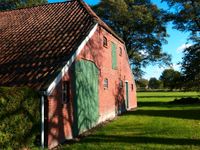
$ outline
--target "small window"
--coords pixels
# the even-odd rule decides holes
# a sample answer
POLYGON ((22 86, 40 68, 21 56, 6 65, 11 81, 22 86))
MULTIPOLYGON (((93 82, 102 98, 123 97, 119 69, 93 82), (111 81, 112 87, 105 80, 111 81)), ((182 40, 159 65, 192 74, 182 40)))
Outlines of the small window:
POLYGON ((119 87, 121 90, 123 87, 123 82, 124 81, 120 80, 119 87))
POLYGON ((107 39, 104 35, 103 40, 103 46, 106 47, 108 46, 107 39))
POLYGON ((122 55, 122 48, 120 46, 119 51, 120 49, 119 54, 121 57, 122 55))
POLYGON ((132 92, 134 88, 134 85, 132 83, 131 86, 132 92))
POLYGON ((62 90, 62 99, 63 103, 68 103, 69 101, 69 82, 67 81, 63 81, 62 90))
POLYGON ((108 79, 106 77, 104 80, 104 89, 107 88, 108 88, 108 79))

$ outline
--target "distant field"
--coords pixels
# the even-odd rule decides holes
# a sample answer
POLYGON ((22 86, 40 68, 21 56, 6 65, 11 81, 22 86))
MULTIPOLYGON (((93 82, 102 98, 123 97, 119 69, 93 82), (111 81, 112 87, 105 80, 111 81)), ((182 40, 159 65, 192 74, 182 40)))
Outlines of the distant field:
POLYGON ((138 98, 138 109, 135 111, 130 111, 111 122, 98 128, 88 136, 75 143, 62 145, 59 149, 77 149, 84 150, 88 149, 95 150, 103 150, 101 149, 110 150, 116 149, 119 150, 130 150, 134 149, 139 150, 169 149, 180 150, 200 150, 200 104, 186 105, 177 105, 167 103, 175 99, 175 98, 190 97, 197 97, 200 93, 192 92, 141 92, 137 94, 138 98))

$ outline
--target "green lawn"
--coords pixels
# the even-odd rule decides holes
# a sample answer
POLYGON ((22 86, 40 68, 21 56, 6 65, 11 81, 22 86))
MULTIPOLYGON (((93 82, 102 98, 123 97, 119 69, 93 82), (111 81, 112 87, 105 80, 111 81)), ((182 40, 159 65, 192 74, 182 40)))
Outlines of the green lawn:
POLYGON ((182 150, 186 149, 190 150, 194 149, 199 150, 200 148, 200 105, 177 105, 166 103, 177 98, 190 96, 191 97, 196 97, 199 93, 191 92, 186 93, 182 92, 142 92, 138 94, 138 102, 139 108, 135 111, 131 111, 119 117, 113 121, 101 127, 99 127, 87 137, 83 138, 78 142, 69 144, 65 144, 59 148, 64 149, 78 149, 82 150, 91 149, 97 149, 99 150, 106 149, 110 150, 117 149, 121 150, 126 149, 143 149, 147 150, 156 149, 172 149, 176 150, 178 149, 182 150))

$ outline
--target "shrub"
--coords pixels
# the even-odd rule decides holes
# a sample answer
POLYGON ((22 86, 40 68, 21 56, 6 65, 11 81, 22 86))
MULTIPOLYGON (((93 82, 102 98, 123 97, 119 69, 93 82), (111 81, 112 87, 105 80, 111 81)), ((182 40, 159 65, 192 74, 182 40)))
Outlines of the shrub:
POLYGON ((24 147, 29 147, 33 146, 37 135, 40 134, 40 106, 39 95, 35 92, 32 90, 28 88, 16 88, 12 87, 12 88, 3 87, 1 88, 0 89, 0 149, 20 149, 24 147))

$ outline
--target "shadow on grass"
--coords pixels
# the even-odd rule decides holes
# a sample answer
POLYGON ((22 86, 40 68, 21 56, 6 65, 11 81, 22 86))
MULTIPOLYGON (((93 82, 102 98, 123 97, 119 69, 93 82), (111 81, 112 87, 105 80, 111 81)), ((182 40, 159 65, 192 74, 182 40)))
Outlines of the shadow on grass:
POLYGON ((155 101, 147 102, 149 101, 144 101, 142 102, 138 102, 138 106, 139 108, 142 107, 192 107, 190 106, 195 107, 200 107, 200 104, 173 104, 168 102, 170 101, 164 102, 155 101))
POLYGON ((146 116, 163 117, 178 118, 185 119, 189 119, 200 120, 200 109, 195 109, 193 110, 144 110, 130 111, 124 114, 124 116, 128 115, 132 115, 134 116, 138 115, 142 116, 146 116))
MULTIPOLYGON (((154 137, 138 136, 131 136, 113 135, 91 135, 81 140, 80 143, 99 143, 97 142, 104 143, 123 143, 138 144, 136 143, 145 144, 160 144, 177 145, 193 145, 200 146, 200 140, 194 139, 175 138, 158 137, 154 137)), ((70 143, 70 144, 74 144, 77 142, 72 142, 74 143, 70 143)))
POLYGON ((171 105, 168 105, 167 102, 152 102, 154 101, 149 102, 143 101, 145 102, 138 102, 138 106, 139 108, 142 107, 165 107, 170 106, 171 108, 171 105))
POLYGON ((151 95, 147 96, 136 96, 139 98, 171 98, 169 97, 173 98, 177 98, 190 97, 199 97, 196 95, 188 95, 184 96, 180 95, 181 96, 169 95, 164 95, 160 96, 156 95, 151 95))

